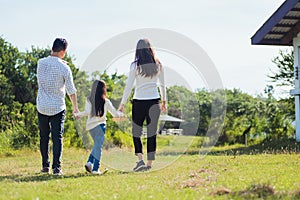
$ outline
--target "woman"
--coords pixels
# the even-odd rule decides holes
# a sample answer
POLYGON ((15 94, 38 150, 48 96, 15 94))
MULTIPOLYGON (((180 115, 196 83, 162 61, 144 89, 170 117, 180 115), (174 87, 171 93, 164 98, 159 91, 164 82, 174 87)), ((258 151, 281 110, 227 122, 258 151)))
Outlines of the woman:
POLYGON ((137 44, 134 62, 130 65, 130 70, 123 96, 119 109, 122 113, 124 110, 124 106, 130 94, 133 87, 134 81, 136 81, 136 85, 132 103, 132 131, 135 153, 138 157, 138 161, 136 167, 132 168, 134 172, 151 170, 153 160, 155 160, 156 144, 156 138, 159 116, 161 111, 166 112, 166 89, 164 81, 164 71, 160 61, 156 58, 152 47, 148 39, 140 39, 137 44), (143 160, 143 148, 141 139, 143 128, 143 124, 146 119, 147 127, 147 163, 145 164, 143 160), (157 88, 159 82, 161 98, 157 88), (161 107, 160 104, 160 99, 161 101, 161 107))

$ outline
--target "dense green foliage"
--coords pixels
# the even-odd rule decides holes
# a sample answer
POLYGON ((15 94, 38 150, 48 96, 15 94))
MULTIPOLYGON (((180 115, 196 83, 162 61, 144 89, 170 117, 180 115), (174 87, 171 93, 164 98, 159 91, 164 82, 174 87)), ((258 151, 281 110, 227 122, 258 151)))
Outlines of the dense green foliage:
MULTIPOLYGON (((260 141, 267 138, 272 139, 286 138, 292 136, 294 132, 292 125, 293 117, 293 101, 289 99, 276 100, 270 91, 265 98, 263 95, 254 97, 236 89, 221 91, 209 91, 202 89, 192 92, 181 86, 173 86, 168 89, 168 114, 175 117, 183 118, 185 122, 181 123, 167 122, 160 125, 165 128, 182 128, 185 135, 192 135, 205 136, 209 132, 219 131, 221 134, 218 140, 219 144, 228 144, 260 141), (220 125, 222 121, 223 111, 226 111, 224 123, 220 125), (226 95, 226 105, 224 102, 226 95)), ((39 141, 35 101, 37 93, 36 69, 38 59, 48 56, 51 52, 50 48, 41 48, 33 47, 25 52, 21 52, 15 47, 0 37, 0 135, 0 151, 10 148, 20 148, 24 147, 37 148, 39 141)), ((67 54, 65 59, 69 64, 73 73, 75 85, 77 90, 79 109, 83 111, 86 98, 89 93, 92 81, 100 78, 106 81, 108 90, 108 96, 116 108, 120 103, 125 84, 126 77, 123 75, 94 72, 90 74, 79 70, 73 63, 74 58, 67 54)), ((67 97, 67 116, 65 124, 64 146, 89 147, 90 141, 88 134, 85 130, 85 119, 81 119, 75 122, 72 115, 71 101, 67 97)), ((132 145, 130 134, 131 130, 131 124, 130 120, 120 123, 114 122, 109 114, 106 146, 114 145, 121 146, 128 146, 132 145)), ((275 81, 282 81, 286 84, 292 84, 290 72, 293 61, 289 53, 281 53, 274 61, 280 70, 270 77, 275 81)), ((127 103, 125 109, 126 116, 130 119, 131 104, 127 103)))

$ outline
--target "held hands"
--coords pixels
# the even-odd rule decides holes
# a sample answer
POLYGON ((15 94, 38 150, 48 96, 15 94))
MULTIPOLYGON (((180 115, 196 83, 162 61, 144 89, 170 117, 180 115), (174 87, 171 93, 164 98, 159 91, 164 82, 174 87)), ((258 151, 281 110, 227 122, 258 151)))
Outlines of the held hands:
POLYGON ((79 119, 81 117, 78 117, 79 110, 78 107, 74 107, 76 108, 73 108, 73 114, 72 112, 74 119, 75 117, 75 120, 79 119))
POLYGON ((113 116, 113 121, 118 122, 122 122, 126 120, 126 116, 124 114, 124 104, 120 104, 118 111, 120 112, 119 115, 120 116, 114 117, 113 116))
POLYGON ((123 113, 124 113, 124 104, 120 104, 119 109, 118 110, 123 113))

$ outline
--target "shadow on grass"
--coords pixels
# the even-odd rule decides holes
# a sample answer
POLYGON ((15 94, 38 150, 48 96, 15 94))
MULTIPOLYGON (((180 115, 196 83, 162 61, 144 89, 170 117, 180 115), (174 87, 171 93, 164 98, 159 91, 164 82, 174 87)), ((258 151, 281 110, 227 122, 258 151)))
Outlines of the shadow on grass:
POLYGON ((223 155, 230 155, 228 156, 237 155, 245 155, 266 154, 264 153, 271 154, 285 154, 300 153, 300 143, 298 143, 293 139, 282 139, 278 140, 265 140, 258 144, 251 145, 247 146, 242 146, 237 147, 231 146, 218 146, 211 148, 201 148, 199 149, 195 148, 189 149, 185 151, 168 151, 158 152, 157 155, 164 156, 168 156, 191 155, 216 155, 214 156, 223 155))
POLYGON ((44 174, 26 175, 14 175, 0 176, 0 182, 10 180, 8 181, 21 182, 37 182, 53 180, 60 179, 72 178, 73 179, 77 178, 86 177, 90 175, 83 173, 78 173, 76 174, 68 175, 64 175, 60 176, 44 174))
POLYGON ((157 152, 156 155, 159 156, 173 156, 188 155, 194 155, 199 154, 199 150, 189 150, 185 151, 169 151, 157 152))
POLYGON ((230 148, 230 145, 226 150, 226 146, 225 148, 220 150, 221 149, 216 148, 212 150, 212 151, 207 154, 212 155, 246 155, 265 154, 263 153, 272 154, 288 154, 299 153, 300 151, 300 143, 298 143, 293 139, 281 139, 279 140, 265 140, 258 144, 247 146, 235 148, 230 148))
POLYGON ((12 175, 0 176, 0 182, 6 181, 21 182, 38 182, 54 180, 65 179, 73 179, 91 177, 97 177, 101 178, 102 177, 114 175, 112 176, 127 174, 130 174, 134 172, 126 171, 117 171, 113 170, 101 175, 95 175, 88 173, 84 172, 86 173, 67 174, 60 176, 49 174, 42 174, 38 173, 31 175, 30 174, 24 175, 25 174, 17 175, 12 175))

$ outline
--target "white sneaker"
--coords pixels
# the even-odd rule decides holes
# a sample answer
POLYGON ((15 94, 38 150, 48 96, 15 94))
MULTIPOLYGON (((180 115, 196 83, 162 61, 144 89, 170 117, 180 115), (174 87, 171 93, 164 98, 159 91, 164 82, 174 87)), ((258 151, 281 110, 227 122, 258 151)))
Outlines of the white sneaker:
POLYGON ((90 162, 89 162, 85 164, 85 168, 87 172, 92 173, 93 164, 90 162))
POLYGON ((92 174, 95 175, 102 175, 102 172, 100 171, 92 171, 92 174))

